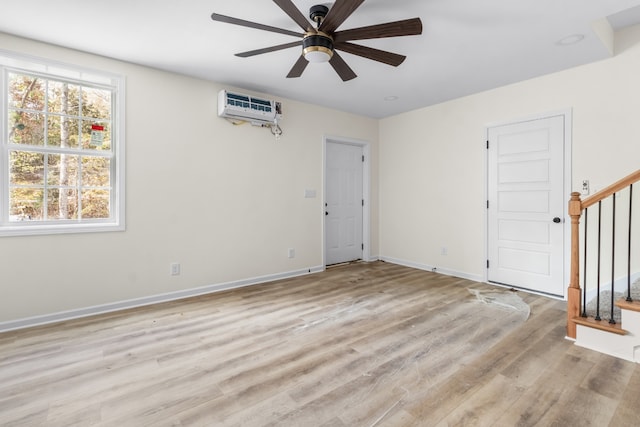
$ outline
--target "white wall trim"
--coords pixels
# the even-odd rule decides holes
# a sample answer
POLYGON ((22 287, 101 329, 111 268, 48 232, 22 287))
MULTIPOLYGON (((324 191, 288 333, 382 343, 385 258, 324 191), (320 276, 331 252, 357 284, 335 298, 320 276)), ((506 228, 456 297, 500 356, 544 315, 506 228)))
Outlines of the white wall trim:
POLYGON ((414 262, 390 257, 386 257, 382 256, 379 260, 386 262, 416 269, 434 272, 440 274, 451 276, 478 282, 482 282, 484 281, 481 275, 472 274, 455 270, 447 269, 429 265, 414 262))
POLYGON ((427 271, 431 271, 436 273, 459 278, 482 283, 492 286, 508 289, 515 289, 519 291, 555 299, 563 300, 564 298, 527 289, 493 283, 489 283, 482 276, 448 269, 444 269, 423 264, 387 257, 381 257, 380 260, 386 262, 427 271))
POLYGON ((325 270, 324 266, 316 266, 309 268, 293 271, 262 276, 183 290, 127 300, 54 313, 8 321, 0 322, 0 333, 20 329, 76 319, 155 304, 167 302, 244 287, 321 272, 325 270))

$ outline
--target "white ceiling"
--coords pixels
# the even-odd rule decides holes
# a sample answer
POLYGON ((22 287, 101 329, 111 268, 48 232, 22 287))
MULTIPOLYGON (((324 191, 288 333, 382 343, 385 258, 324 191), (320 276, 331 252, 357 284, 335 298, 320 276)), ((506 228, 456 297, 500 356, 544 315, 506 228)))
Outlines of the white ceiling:
MULTIPOLYGON (((0 16, 0 31, 46 42, 201 78, 244 89, 307 102, 377 118, 385 117, 609 57, 610 53, 592 29, 591 23, 608 17, 614 29, 640 23, 640 0, 367 0, 340 26, 339 30, 416 17, 422 18, 423 35, 355 42, 408 56, 407 60, 396 68, 346 53, 340 54, 359 77, 343 83, 329 64, 310 64, 299 79, 286 79, 286 75, 301 53, 296 47, 249 58, 234 57, 235 53, 296 41, 294 37, 211 21, 212 12, 300 32, 299 27, 273 2, 266 0, 193 0, 187 1, 165 0, 3 0, 0 16), (557 41, 576 34, 585 36, 581 42, 567 46, 558 46, 557 41)), ((293 0, 306 17, 313 4, 332 4, 316 0, 293 0)))

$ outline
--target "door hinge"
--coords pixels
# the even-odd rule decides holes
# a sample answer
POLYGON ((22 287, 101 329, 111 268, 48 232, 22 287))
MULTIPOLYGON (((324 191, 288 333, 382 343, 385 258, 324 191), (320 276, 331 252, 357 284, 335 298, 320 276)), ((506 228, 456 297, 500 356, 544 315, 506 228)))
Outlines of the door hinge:
POLYGON ((486 268, 488 269, 490 264, 488 259, 486 262, 486 268))
POLYGON ((361 249, 364 250, 364 245, 362 242, 361 247, 361 249))
POLYGON ((486 205, 487 209, 489 209, 489 200, 487 200, 486 205))
POLYGON ((364 206, 364 199, 362 199, 362 206, 364 206))
POLYGON ((489 140, 487 140, 486 143, 486 148, 489 149, 489 140))
POLYGON ((366 161, 365 160, 365 156, 363 154, 362 156, 362 162, 366 161))

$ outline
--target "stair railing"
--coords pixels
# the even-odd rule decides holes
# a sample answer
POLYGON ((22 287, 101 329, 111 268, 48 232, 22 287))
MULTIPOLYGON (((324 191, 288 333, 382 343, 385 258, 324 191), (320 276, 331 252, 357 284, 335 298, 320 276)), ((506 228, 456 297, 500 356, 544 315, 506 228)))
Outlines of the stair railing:
POLYGON ((596 295, 597 301, 597 310, 594 320, 600 321, 600 282, 601 256, 600 252, 601 242, 602 210, 602 204, 605 199, 611 200, 612 211, 611 213, 612 223, 609 235, 612 253, 610 258, 611 264, 611 310, 609 322, 614 325, 613 314, 613 299, 615 292, 614 286, 615 280, 614 272, 616 267, 615 249, 616 245, 615 239, 616 235, 615 225, 616 215, 616 194, 624 190, 628 192, 629 203, 628 208, 629 215, 628 224, 627 267, 626 271, 628 283, 627 288, 627 301, 631 300, 631 288, 630 279, 632 226, 633 184, 640 181, 640 169, 624 178, 596 193, 582 200, 578 192, 571 193, 568 209, 571 220, 571 255, 570 280, 567 297, 567 337, 576 339, 576 320, 587 315, 585 308, 586 304, 587 248, 587 220, 588 208, 597 204, 598 212, 598 233, 596 238, 597 244, 597 271, 596 275, 597 281, 596 295), (585 219, 584 237, 585 241, 584 254, 584 290, 580 285, 580 220, 584 212, 585 219))

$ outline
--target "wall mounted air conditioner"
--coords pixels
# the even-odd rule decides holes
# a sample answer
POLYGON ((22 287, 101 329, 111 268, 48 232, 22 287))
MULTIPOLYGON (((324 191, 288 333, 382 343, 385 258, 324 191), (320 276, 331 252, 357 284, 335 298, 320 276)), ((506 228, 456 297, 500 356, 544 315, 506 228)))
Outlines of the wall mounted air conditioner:
POLYGON ((223 90, 218 93, 218 116, 228 119, 246 121, 256 125, 271 124, 276 124, 282 117, 282 110, 281 103, 276 101, 263 99, 243 94, 230 92, 223 90))

